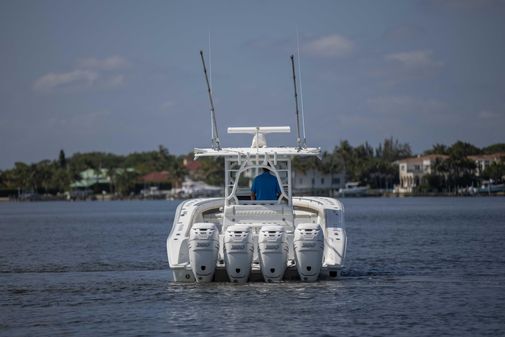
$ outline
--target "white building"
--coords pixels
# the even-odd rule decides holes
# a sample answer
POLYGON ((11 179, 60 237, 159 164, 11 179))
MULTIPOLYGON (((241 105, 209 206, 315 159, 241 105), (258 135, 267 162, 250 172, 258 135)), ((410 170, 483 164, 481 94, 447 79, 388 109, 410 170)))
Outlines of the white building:
POLYGON ((490 166, 493 162, 497 163, 501 161, 505 158, 505 153, 501 152, 501 153, 488 154, 484 155, 478 155, 468 156, 467 158, 471 160, 476 164, 476 169, 477 167, 475 174, 476 176, 480 176, 485 169, 490 166))
POLYGON ((341 172, 330 174, 332 173, 324 173, 318 170, 309 169, 305 172, 296 170, 293 170, 292 177, 292 183, 293 193, 300 194, 309 193, 315 191, 327 191, 331 193, 345 186, 345 174, 341 172))
POLYGON ((423 156, 420 156, 398 160, 399 168, 400 184, 396 190, 400 193, 412 193, 422 182, 424 176, 433 172, 435 162, 438 160, 443 161, 449 157, 445 155, 427 155, 423 156))

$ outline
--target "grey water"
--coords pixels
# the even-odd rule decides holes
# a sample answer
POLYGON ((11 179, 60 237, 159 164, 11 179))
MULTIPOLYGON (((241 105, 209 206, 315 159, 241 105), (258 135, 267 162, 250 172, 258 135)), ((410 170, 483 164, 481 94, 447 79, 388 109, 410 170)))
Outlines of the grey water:
POLYGON ((505 197, 484 198, 383 198, 345 199, 348 246, 346 264, 342 278, 337 281, 309 283, 192 284, 168 283, 166 240, 178 201, 152 201, 52 203, 0 203, 0 336, 158 336, 163 335, 186 336, 212 335, 236 336, 505 336, 505 197))

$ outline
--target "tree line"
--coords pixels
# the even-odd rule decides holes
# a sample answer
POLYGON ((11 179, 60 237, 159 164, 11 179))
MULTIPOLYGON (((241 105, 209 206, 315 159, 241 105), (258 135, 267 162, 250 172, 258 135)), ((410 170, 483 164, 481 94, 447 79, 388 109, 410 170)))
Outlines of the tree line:
POLYGON ((109 188, 116 194, 127 195, 135 189, 139 182, 139 177, 151 172, 168 171, 173 180, 169 183, 177 184, 181 182, 187 173, 183 164, 184 156, 171 155, 167 148, 160 145, 157 151, 137 152, 126 155, 119 155, 101 152, 77 153, 67 158, 63 149, 59 153, 58 160, 43 160, 37 163, 28 164, 17 161, 12 169, 0 171, 0 190, 4 190, 4 194, 10 194, 22 192, 27 192, 43 194, 56 194, 68 191, 72 182, 79 181, 81 172, 90 169, 98 175, 105 171, 111 183, 109 188))
MULTIPOLYGON (((179 187, 188 173, 183 160, 193 158, 192 152, 186 155, 171 154, 166 147, 160 145, 157 150, 120 155, 101 152, 76 153, 67 158, 64 151, 60 151, 57 159, 28 164, 21 162, 16 162, 13 168, 0 172, 0 191, 4 196, 26 191, 42 194, 55 194, 69 191, 71 183, 80 179, 80 172, 89 169, 99 172, 105 170, 110 181, 110 192, 122 195, 128 195, 142 187, 139 177, 151 172, 168 171, 170 176, 169 187, 179 187)), ((366 142, 353 147, 346 139, 342 141, 331 151, 323 151, 321 160, 314 158, 295 158, 292 168, 304 172, 312 168, 328 174, 345 173, 346 181, 356 181, 377 189, 390 189, 399 182, 398 160, 413 156, 410 145, 389 137, 375 148, 366 142)), ((490 154, 505 151, 505 143, 496 144, 482 148, 459 141, 450 146, 436 144, 423 154, 435 154, 448 156, 446 160, 438 160, 432 173, 426 176, 421 187, 423 191, 442 191, 461 186, 468 186, 478 183, 475 174, 475 163, 468 159, 468 155, 490 154)), ((204 181, 209 184, 219 186, 224 184, 224 161, 220 158, 201 158, 199 170, 192 172, 192 178, 204 181)), ((504 161, 490 165, 486 171, 480 173, 479 178, 500 180, 505 174, 504 161)))
MULTIPOLYGON (((310 159, 298 159, 294 161, 294 167, 305 171, 310 168, 317 169, 325 173, 344 172, 346 181, 358 182, 363 185, 367 185, 374 189, 392 189, 394 185, 399 184, 399 174, 398 161, 414 156, 409 143, 401 143, 392 137, 386 139, 375 148, 366 142, 355 147, 351 146, 348 141, 342 141, 330 152, 324 152, 321 161, 310 159)), ((468 158, 468 156, 500 153, 505 156, 505 143, 500 143, 481 148, 462 141, 458 141, 450 146, 439 144, 433 145, 431 149, 424 151, 421 155, 439 155, 435 162, 432 172, 426 175, 418 188, 418 192, 448 192, 455 191, 458 187, 479 186, 481 180, 487 180, 492 179, 498 182, 505 176, 505 157, 498 162, 492 162, 483 172, 479 171, 474 161, 468 158)))
POLYGON ((473 186, 477 188, 483 180, 492 180, 500 183, 505 175, 505 144, 501 143, 488 146, 481 149, 469 143, 459 141, 448 147, 442 144, 436 144, 429 150, 425 151, 426 155, 435 155, 446 156, 436 158, 431 172, 425 176, 418 189, 421 192, 453 192, 461 188, 473 186), (497 154, 501 154, 501 160, 497 162, 492 162, 482 171, 469 156, 492 154, 497 154))
POLYGON ((346 181, 352 181, 359 182, 364 185, 368 185, 372 188, 383 189, 391 188, 399 182, 398 167, 395 161, 403 158, 412 157, 411 146, 407 143, 402 143, 392 138, 387 138, 380 144, 374 148, 367 142, 354 147, 346 140, 341 141, 331 152, 325 150, 322 154, 322 161, 315 158, 296 158, 293 162, 293 167, 298 170, 305 172, 309 169, 315 169, 327 174, 333 174, 344 172, 346 181))

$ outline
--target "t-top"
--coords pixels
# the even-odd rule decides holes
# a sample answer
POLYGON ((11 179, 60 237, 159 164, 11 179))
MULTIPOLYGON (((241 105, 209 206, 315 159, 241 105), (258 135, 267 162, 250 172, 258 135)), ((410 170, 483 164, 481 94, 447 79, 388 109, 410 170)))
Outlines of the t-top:
POLYGON ((254 179, 251 190, 256 194, 256 200, 276 200, 281 192, 279 186, 278 182, 276 177, 272 175, 268 172, 264 172, 259 175, 254 179))

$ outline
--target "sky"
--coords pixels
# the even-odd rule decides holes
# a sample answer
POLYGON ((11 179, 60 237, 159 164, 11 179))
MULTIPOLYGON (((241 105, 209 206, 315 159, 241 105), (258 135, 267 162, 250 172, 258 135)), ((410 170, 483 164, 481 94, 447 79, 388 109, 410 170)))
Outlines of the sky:
POLYGON ((290 56, 294 53, 300 65, 307 144, 330 151, 343 139, 355 146, 367 141, 374 147, 390 136, 410 145, 415 153, 429 149, 434 143, 451 144, 460 139, 480 147, 505 141, 505 0, 341 1, 49 1, 4 0, 0 2, 0 170, 7 169, 19 161, 30 163, 46 159, 56 159, 61 148, 68 156, 77 152, 101 151, 119 154, 155 150, 162 144, 175 154, 186 154, 196 147, 210 147, 211 134, 209 104, 199 51, 203 50, 210 68, 219 135, 223 146, 250 145, 250 136, 226 134, 226 128, 232 126, 291 126, 292 134, 267 137, 272 145, 294 145, 296 141, 296 119, 290 56))

